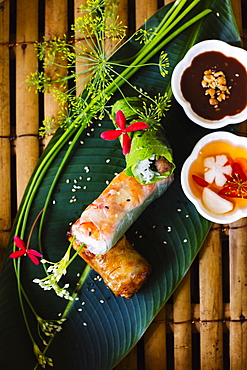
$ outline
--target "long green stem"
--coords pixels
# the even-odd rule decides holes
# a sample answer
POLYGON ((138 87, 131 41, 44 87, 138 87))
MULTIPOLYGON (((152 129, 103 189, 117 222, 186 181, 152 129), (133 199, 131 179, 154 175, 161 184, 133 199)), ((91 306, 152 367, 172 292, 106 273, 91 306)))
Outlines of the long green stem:
MULTIPOLYGON (((39 239, 41 247, 41 236, 46 212, 52 193, 67 160, 70 154, 81 134, 95 114, 94 106, 100 101, 100 96, 89 102, 81 114, 77 116, 69 127, 49 149, 45 151, 33 176, 29 184, 19 212, 15 228, 15 234, 20 236, 20 238, 24 238, 24 236, 32 204, 35 196, 45 175, 54 159, 70 138, 73 137, 72 142, 66 152, 61 162, 51 185, 45 201, 44 210, 41 217, 39 232, 39 239)), ((139 70, 143 64, 144 64, 165 46, 169 42, 180 33, 210 12, 210 10, 206 10, 191 19, 168 36, 167 36, 183 17, 189 13, 200 0, 195 0, 179 15, 180 12, 188 0, 181 0, 175 2, 158 27, 157 32, 136 56, 133 62, 127 67, 104 89, 104 95, 109 97, 114 93, 139 70)), ((32 342, 34 342, 28 323, 23 303, 23 296, 29 302, 28 298, 23 289, 20 282, 20 261, 15 268, 18 284, 18 293, 25 323, 32 342)), ((87 265, 78 283, 82 284, 90 269, 87 265)), ((62 316, 66 316, 73 302, 69 302, 62 316)), ((78 289, 73 293, 77 295, 78 289)), ((44 353, 45 353, 48 347, 46 347, 44 353)))
MULTIPOLYGON (((144 63, 151 58, 169 42, 180 33, 199 20, 211 12, 209 9, 202 12, 187 22, 176 30, 162 42, 160 44, 160 39, 164 37, 164 33, 168 32, 163 29, 167 26, 166 22, 160 30, 158 37, 154 38, 142 51, 130 66, 126 67, 126 68, 105 90, 105 94, 110 96, 113 93, 131 77, 144 63)), ((64 165, 66 162, 69 155, 81 133, 85 127, 83 124, 78 131, 75 138, 71 144, 63 159, 55 176, 47 197, 44 208, 46 211, 53 190, 64 165)), ((172 24, 169 29, 174 28, 177 23, 201 0, 194 0, 190 5, 172 24)), ((93 100, 84 111, 84 113, 90 112, 91 106, 97 102, 93 100)), ((176 13, 180 10, 187 0, 180 1, 180 3, 176 13)), ((45 211, 42 216, 42 220, 39 234, 40 236, 45 215, 45 211)))
MULTIPOLYGON (((64 165, 69 155, 75 144, 77 139, 85 128, 90 120, 93 116, 93 107, 97 102, 97 98, 96 98, 90 102, 84 110, 83 114, 77 116, 72 124, 50 148, 41 160, 36 170, 30 183, 18 216, 18 220, 16 226, 16 234, 20 233, 20 237, 23 238, 27 223, 30 210, 34 197, 37 192, 42 181, 51 163, 70 137, 76 133, 76 136, 67 152, 59 167, 58 171, 54 179, 45 204, 45 209, 46 209, 53 190, 64 165), (81 122, 86 115, 89 115, 88 119, 81 122)), ((203 17, 211 11, 207 10, 194 17, 176 30, 162 42, 160 42, 166 32, 165 28, 170 24, 170 30, 172 20, 172 27, 175 27, 177 20, 173 21, 178 12, 185 4, 187 0, 181 0, 175 8, 176 9, 172 16, 165 18, 165 21, 159 31, 158 35, 153 38, 148 45, 144 46, 142 50, 131 65, 126 68, 110 85, 106 87, 104 94, 110 96, 126 82, 140 67, 142 65, 166 45, 170 41, 181 32, 203 17)), ((199 0, 194 0, 187 9, 183 12, 183 16, 197 4, 199 0)), ((45 211, 42 216, 42 225, 44 219, 45 211)), ((181 16, 176 18, 180 20, 181 16)))
POLYGON ((19 259, 17 263, 17 285, 19 300, 21 308, 22 313, 26 327, 28 334, 33 344, 35 343, 35 341, 32 335, 28 322, 24 306, 22 296, 22 288, 20 278, 20 268, 21 260, 19 259))

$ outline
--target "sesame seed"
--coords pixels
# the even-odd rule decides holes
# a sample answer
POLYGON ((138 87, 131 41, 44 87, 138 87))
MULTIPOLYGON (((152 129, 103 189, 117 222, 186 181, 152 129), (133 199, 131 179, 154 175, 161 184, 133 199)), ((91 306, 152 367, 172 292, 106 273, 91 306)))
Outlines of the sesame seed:
POLYGON ((77 308, 79 309, 77 310, 81 312, 82 310, 82 308, 77 308))
POLYGON ((66 183, 69 183, 70 181, 70 179, 66 179, 66 183))
POLYGON ((106 163, 109 163, 111 160, 112 159, 106 159, 106 163))
POLYGON ((91 177, 89 177, 88 176, 87 181, 90 181, 91 179, 91 177))
POLYGON ((56 204, 56 201, 54 200, 51 202, 54 204, 56 204))
POLYGON ((84 326, 86 326, 89 325, 85 322, 84 321, 82 325, 84 326))
POLYGON ((87 303, 84 301, 80 303, 83 305, 85 305, 87 303))
POLYGON ((100 300, 99 302, 103 304, 104 302, 104 300, 100 300))

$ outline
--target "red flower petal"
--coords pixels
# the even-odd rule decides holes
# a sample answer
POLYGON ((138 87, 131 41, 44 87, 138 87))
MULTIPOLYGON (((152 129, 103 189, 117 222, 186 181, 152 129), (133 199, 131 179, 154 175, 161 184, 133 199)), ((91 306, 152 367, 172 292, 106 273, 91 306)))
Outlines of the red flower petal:
POLYGON ((118 138, 122 133, 122 131, 120 130, 109 130, 104 132, 100 135, 101 137, 102 138, 106 140, 114 140, 118 138))
POLYGON ((141 130, 148 128, 148 124, 147 124, 144 122, 137 122, 133 123, 124 130, 127 132, 129 132, 141 130))
POLYGON ((117 110, 116 117, 116 123, 118 127, 122 130, 124 130, 126 126, 126 119, 122 111, 120 109, 118 112, 117 110))
POLYGON ((123 146, 123 151, 122 151, 124 155, 128 154, 130 150, 131 144, 131 140, 127 133, 123 133, 123 143, 122 148, 123 146))
POLYGON ((26 251, 25 251, 21 250, 23 251, 18 251, 14 252, 9 255, 10 258, 18 258, 24 255, 25 255, 26 251))
POLYGON ((196 175, 192 174, 192 177, 195 182, 199 185, 203 187, 207 187, 209 184, 207 181, 200 177, 196 175))
POLYGON ((233 174, 231 175, 243 182, 247 180, 246 175, 243 170, 239 163, 235 162, 232 165, 233 174))
POLYGON ((30 254, 38 257, 42 257, 44 256, 37 251, 32 249, 28 249, 27 252, 28 256, 30 254))
POLYGON ((37 257, 36 257, 33 255, 29 253, 28 252, 28 256, 35 265, 38 265, 40 262, 37 257))
POLYGON ((21 249, 26 252, 26 245, 24 241, 17 236, 14 236, 14 241, 17 247, 21 249))

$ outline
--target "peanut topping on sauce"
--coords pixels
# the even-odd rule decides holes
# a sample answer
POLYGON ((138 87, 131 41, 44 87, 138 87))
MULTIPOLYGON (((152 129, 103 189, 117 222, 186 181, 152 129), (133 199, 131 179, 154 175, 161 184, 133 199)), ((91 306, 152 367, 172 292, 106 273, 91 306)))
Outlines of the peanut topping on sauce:
POLYGON ((219 52, 210 51, 200 54, 194 58, 190 66, 183 73, 181 81, 181 89, 185 99, 190 103, 192 108, 196 114, 206 119, 212 120, 219 120, 226 116, 231 116, 239 113, 247 106, 247 75, 245 67, 234 58, 226 56, 219 52))

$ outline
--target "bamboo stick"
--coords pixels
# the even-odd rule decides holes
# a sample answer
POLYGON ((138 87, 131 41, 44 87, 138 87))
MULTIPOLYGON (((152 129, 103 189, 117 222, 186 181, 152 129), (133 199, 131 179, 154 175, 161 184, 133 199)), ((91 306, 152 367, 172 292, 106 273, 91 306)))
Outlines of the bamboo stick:
POLYGON ((215 224, 214 224, 199 254, 199 273, 200 295, 200 316, 201 322, 200 329, 201 339, 200 343, 201 355, 201 370, 216 369, 218 370, 223 369, 223 323, 220 321, 216 321, 222 319, 223 312, 222 291, 222 257, 220 231, 216 227, 214 231, 215 224))
MULTIPOLYGON (((115 5, 115 9, 113 9, 112 19, 109 19, 109 23, 119 17, 118 22, 122 24, 122 26, 128 26, 128 1, 126 0, 119 0, 117 3, 115 0, 111 0, 111 4, 115 5)), ((118 43, 118 39, 113 40, 114 39, 109 39, 109 38, 105 40, 105 48, 106 58, 107 58, 111 55, 114 48, 118 43)), ((125 41, 124 39, 123 42, 125 41)))
POLYGON ((136 0, 136 29, 139 29, 145 22, 147 20, 158 10, 158 6, 157 1, 151 0, 144 0, 146 1, 140 0, 136 0))
POLYGON ((242 1, 240 0, 231 0, 233 12, 236 19, 236 21, 240 34, 242 34, 242 7, 241 5, 242 1))
MULTIPOLYGON (((192 332, 195 333, 199 333, 200 331, 201 322, 200 313, 200 304, 194 303, 190 305, 191 311, 191 319, 189 320, 191 325, 192 325, 192 332)), ((166 307, 166 317, 165 321, 163 321, 167 326, 167 333, 174 332, 174 328, 175 326, 183 324, 183 322, 179 322, 177 321, 175 325, 174 321, 173 310, 173 305, 167 302, 166 307)), ((223 323, 224 327, 224 332, 225 332, 229 331, 230 323, 230 314, 229 303, 223 303, 223 314, 221 318, 218 320, 223 323)))
MULTIPOLYGON (((32 43, 27 45, 20 45, 16 47, 16 133, 17 137, 16 144, 17 182, 17 204, 19 205, 23 194, 29 179, 38 160, 39 156, 38 125, 39 127, 38 104, 38 96, 34 91, 28 92, 25 80, 30 73, 36 71, 38 67, 37 54, 32 43)), ((17 43, 18 43, 38 40, 38 1, 28 0, 24 0, 21 2, 17 2, 17 43)))
POLYGON ((114 366, 114 370, 137 370, 137 346, 135 346, 120 362, 115 368, 114 366))
POLYGON ((247 219, 244 218, 230 225, 229 235, 230 261, 230 315, 231 319, 230 326, 230 359, 231 369, 247 369, 247 321, 241 321, 241 319, 246 319, 247 315, 247 247, 247 229, 241 227, 246 225, 247 219))
MULTIPOLYGON (((80 57, 78 57, 76 63, 76 72, 79 77, 77 78, 76 85, 76 95, 79 96, 86 84, 89 73, 85 72, 85 70, 89 67, 85 66, 81 60, 80 62, 80 57)), ((87 1, 88 0, 74 0, 74 18, 75 20, 80 17, 82 16, 82 14, 79 8, 80 5, 86 5, 87 1)), ((87 46, 85 41, 81 40, 81 36, 80 34, 75 34, 75 46, 76 46, 78 42, 80 46, 80 47, 87 46), (79 42, 77 40, 80 40, 79 42)))
MULTIPOLYGON (((55 37, 63 39, 68 33, 68 24, 67 0, 46 0, 45 5, 45 37, 47 41, 54 39, 55 37)), ((44 146, 46 146, 59 124, 58 124, 57 120, 61 107, 58 101, 54 100, 53 94, 51 93, 45 92, 44 97, 44 117, 51 123, 51 128, 48 135, 43 141, 44 146)), ((53 81, 57 79, 57 75, 58 73, 64 76, 67 74, 67 69, 62 67, 55 66, 50 66, 45 68, 45 75, 53 81)), ((52 85, 56 87, 60 90, 62 89, 58 83, 52 85)), ((61 61, 58 62, 62 65, 61 61)), ((64 60, 64 66, 66 63, 64 60)))
POLYGON ((11 172, 10 149, 10 101, 9 78, 9 49, 8 45, 9 39, 9 2, 8 0, 4 2, 3 7, 0 12, 0 43, 6 43, 0 49, 0 107, 1 105, 0 114, 0 176, 1 180, 0 203, 0 271, 1 271, 3 260, 5 253, 11 225, 11 172))
MULTIPOLYGON (((118 22, 124 26, 128 26, 128 0, 121 0, 117 1, 113 0, 107 3, 110 5, 115 5, 115 9, 113 9, 112 19, 115 20, 119 16, 118 22)), ((76 72, 79 76, 76 82, 76 91, 77 97, 81 93, 88 81, 89 73, 86 71, 88 67, 82 59, 78 55, 76 63, 76 72)), ((105 38, 105 56, 107 60, 114 49, 114 48, 118 43, 118 39, 114 40, 105 38)), ((83 14, 80 10, 78 6, 87 4, 87 0, 75 0, 74 5, 74 13, 75 21, 79 17, 83 16, 83 14)), ((75 34, 75 46, 78 45, 78 54, 83 46, 87 48, 87 42, 82 40, 82 35, 78 34, 75 34)), ((110 23, 111 19, 108 19, 108 23, 110 23)))
POLYGON ((188 370, 192 368, 192 339, 191 316, 190 284, 190 273, 189 270, 174 293, 173 298, 174 306, 173 304, 174 324, 174 361, 176 370, 182 369, 186 369, 188 370))
POLYGON ((145 370, 151 370, 153 369, 158 370, 162 370, 166 369, 167 364, 166 343, 166 324, 164 324, 166 319, 166 306, 164 306, 156 316, 144 335, 145 353, 145 370))

